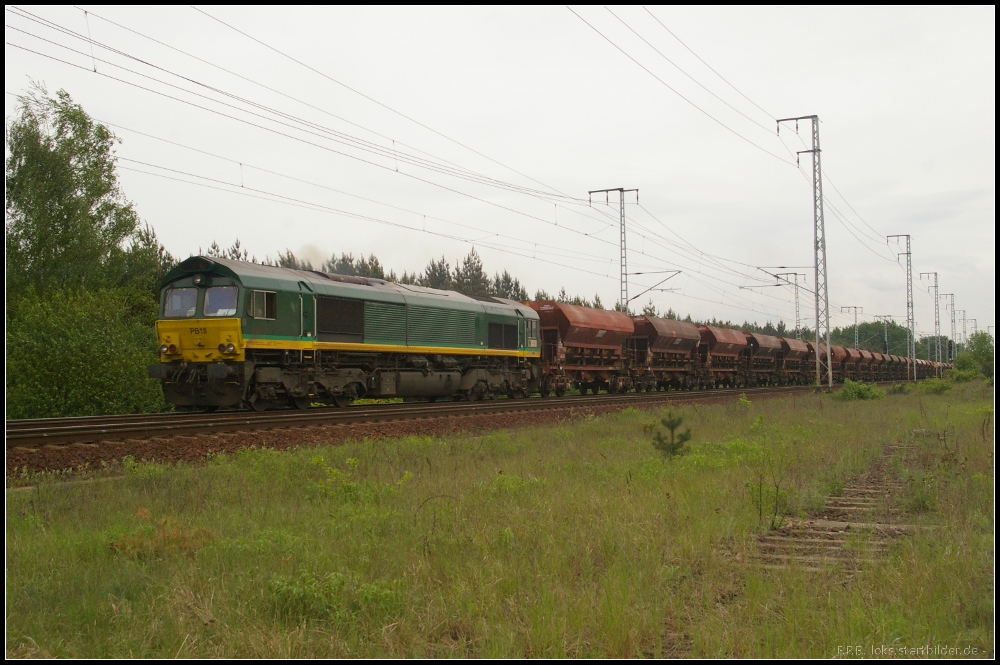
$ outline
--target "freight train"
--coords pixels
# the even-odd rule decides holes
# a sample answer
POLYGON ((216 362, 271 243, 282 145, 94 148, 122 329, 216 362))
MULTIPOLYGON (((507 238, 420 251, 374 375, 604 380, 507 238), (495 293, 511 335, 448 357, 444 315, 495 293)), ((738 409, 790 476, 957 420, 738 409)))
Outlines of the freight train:
MULTIPOLYGON (((799 340, 548 301, 523 303, 495 297, 471 297, 455 292, 387 282, 379 279, 276 267, 220 258, 190 257, 164 277, 157 328, 160 362, 149 367, 149 377, 161 380, 166 400, 179 410, 306 408, 315 403, 345 406, 357 398, 483 399, 496 397, 563 396, 571 387, 585 393, 803 384, 815 383, 815 345, 799 340)), ((912 371, 905 357, 832 346, 834 380, 905 380, 912 371)), ((936 376, 943 367, 928 361, 916 360, 917 378, 936 376)), ((826 346, 819 347, 825 377, 826 346)))

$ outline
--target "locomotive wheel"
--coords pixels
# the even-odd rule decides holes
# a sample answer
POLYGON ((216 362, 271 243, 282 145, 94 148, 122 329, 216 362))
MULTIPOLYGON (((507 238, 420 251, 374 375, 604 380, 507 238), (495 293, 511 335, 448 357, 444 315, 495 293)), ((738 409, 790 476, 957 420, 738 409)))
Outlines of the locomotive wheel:
POLYGON ((268 409, 271 403, 267 400, 258 398, 258 399, 250 403, 250 407, 256 412, 262 412, 268 409))

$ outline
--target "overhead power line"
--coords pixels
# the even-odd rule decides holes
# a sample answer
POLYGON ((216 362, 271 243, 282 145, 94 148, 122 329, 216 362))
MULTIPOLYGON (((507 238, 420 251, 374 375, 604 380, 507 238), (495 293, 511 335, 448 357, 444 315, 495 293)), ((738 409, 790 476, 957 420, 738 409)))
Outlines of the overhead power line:
MULTIPOLYGON (((94 120, 107 126, 119 129, 237 165, 244 168, 333 192, 396 210, 480 233, 488 232, 492 235, 528 245, 556 251, 550 251, 545 253, 605 263, 608 259, 604 256, 555 247, 498 233, 470 225, 388 203, 342 190, 320 183, 308 180, 208 151, 103 120, 94 117, 94 120)), ((119 159, 163 170, 175 171, 167 167, 119 156, 119 159)), ((236 185, 225 181, 182 171, 176 171, 182 174, 236 187, 236 185)))
MULTIPOLYGON (((228 119, 343 156, 389 171, 395 171, 392 167, 374 162, 294 135, 174 96, 100 71, 94 72, 88 68, 8 41, 8 45, 123 84, 191 106, 228 119)), ((615 244, 596 237, 594 232, 584 232, 569 226, 556 224, 551 220, 524 212, 484 198, 402 171, 396 171, 401 175, 430 185, 549 225, 553 225, 575 234, 590 238, 605 244, 615 244)), ((232 105, 212 99, 177 86, 121 66, 103 59, 96 59, 98 61, 202 98, 231 107, 232 105)), ((79 54, 86 55, 82 52, 68 47, 61 47, 79 54)), ((305 132, 315 135, 315 132, 305 132)))
MULTIPOLYGON (((392 159, 394 164, 401 162, 444 174, 545 199, 564 199, 568 202, 582 203, 582 199, 553 194, 502 181, 464 168, 450 166, 408 154, 393 147, 383 146, 304 119, 202 82, 153 63, 69 29, 19 8, 6 8, 8 12, 103 49, 238 102, 276 116, 283 120, 278 120, 219 100, 211 99, 216 103, 289 127, 294 127, 289 122, 301 125, 308 129, 296 128, 311 134, 388 159, 392 159)), ((81 52, 59 43, 9 25, 11 29, 51 44, 77 53, 81 52)), ((167 85, 171 84, 105 60, 95 59, 91 53, 91 58, 167 85)), ((188 93, 207 99, 211 98, 185 89, 188 93)))
POLYGON ((747 120, 769 133, 771 132, 770 127, 764 125, 744 113, 723 99, 670 59, 609 8, 605 5, 605 9, 628 29, 651 48, 666 61, 704 90, 726 106, 747 120))
POLYGON ((641 68, 661 84, 711 120, 750 145, 784 163, 795 165, 779 155, 765 148, 733 129, 699 106, 663 80, 594 26, 567 5, 567 9, 616 49, 641 68))
POLYGON ((371 216, 340 209, 306 200, 283 195, 257 188, 235 185, 196 174, 172 169, 163 169, 182 175, 218 183, 214 185, 191 181, 176 177, 129 167, 118 167, 122 170, 133 172, 233 194, 330 214, 345 217, 449 239, 475 246, 477 245, 529 259, 542 260, 547 264, 594 275, 599 277, 606 278, 605 274, 585 269, 578 266, 555 262, 548 259, 538 259, 529 254, 493 244, 486 243, 485 239, 473 240, 445 233, 417 228, 371 216))
POLYGON ((647 7, 643 6, 644 10, 672 36, 693 55, 735 91, 754 106, 767 115, 769 119, 773 120, 777 117, 764 109, 732 84, 732 83, 710 65, 695 52, 661 21, 647 7))
POLYGON ((307 69, 324 78, 417 125, 449 141, 502 167, 564 196, 566 195, 538 180, 511 167, 420 121, 336 79, 322 71, 302 61, 250 34, 197 7, 191 6, 194 10, 267 49, 307 69))

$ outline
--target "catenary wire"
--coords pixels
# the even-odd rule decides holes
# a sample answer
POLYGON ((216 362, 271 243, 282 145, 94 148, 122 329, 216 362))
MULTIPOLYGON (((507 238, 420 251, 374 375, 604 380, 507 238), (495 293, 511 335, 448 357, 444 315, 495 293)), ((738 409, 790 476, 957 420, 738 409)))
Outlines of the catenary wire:
POLYGON ((744 136, 710 114, 667 83, 619 46, 571 8, 567 5, 567 9, 610 44, 660 83, 714 122, 750 145, 784 163, 792 165, 792 163, 775 153, 761 146, 752 140, 744 136))

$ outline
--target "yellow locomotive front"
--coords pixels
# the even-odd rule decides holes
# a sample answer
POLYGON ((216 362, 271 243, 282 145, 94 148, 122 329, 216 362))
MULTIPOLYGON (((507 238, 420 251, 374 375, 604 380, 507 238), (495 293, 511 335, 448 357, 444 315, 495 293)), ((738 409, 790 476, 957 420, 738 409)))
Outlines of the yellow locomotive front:
POLYGON ((238 406, 242 400, 245 386, 244 375, 245 345, 242 333, 242 320, 237 314, 240 297, 240 286, 227 277, 201 273, 177 278, 163 288, 160 315, 156 325, 161 363, 149 367, 149 377, 161 379, 166 399, 180 409, 208 409, 238 406))

